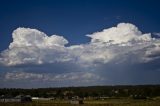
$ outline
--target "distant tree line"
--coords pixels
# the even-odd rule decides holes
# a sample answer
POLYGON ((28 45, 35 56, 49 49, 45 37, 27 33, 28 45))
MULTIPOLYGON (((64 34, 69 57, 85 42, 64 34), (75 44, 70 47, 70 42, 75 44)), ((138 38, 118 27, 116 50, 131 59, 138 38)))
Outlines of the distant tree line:
POLYGON ((139 85, 135 86, 98 86, 80 87, 71 87, 53 88, 46 88, 28 89, 24 89, 6 88, 0 89, 0 95, 9 95, 13 96, 22 95, 30 95, 33 97, 52 97, 63 98, 68 97, 78 96, 82 98, 87 97, 132 97, 130 96, 134 97, 138 96, 139 97, 155 97, 160 96, 160 85, 139 85))

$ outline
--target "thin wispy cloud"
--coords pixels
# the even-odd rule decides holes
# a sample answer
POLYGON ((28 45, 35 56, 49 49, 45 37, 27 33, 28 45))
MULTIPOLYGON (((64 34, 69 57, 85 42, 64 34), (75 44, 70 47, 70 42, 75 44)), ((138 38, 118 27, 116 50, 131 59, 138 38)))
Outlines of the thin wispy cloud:
POLYGON ((158 37, 160 37, 160 32, 155 32, 152 34, 158 37))

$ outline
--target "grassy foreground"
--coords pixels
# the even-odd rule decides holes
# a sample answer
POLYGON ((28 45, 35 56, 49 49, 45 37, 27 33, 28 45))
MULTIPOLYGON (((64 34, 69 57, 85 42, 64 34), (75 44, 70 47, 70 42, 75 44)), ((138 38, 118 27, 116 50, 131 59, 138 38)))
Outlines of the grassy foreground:
MULTIPOLYGON (((84 101, 84 104, 81 104, 81 106, 160 106, 160 100, 159 98, 157 99, 145 100, 141 100, 125 99, 114 99, 102 100, 104 101, 100 100, 92 100, 84 101)), ((62 101, 55 100, 57 101, 34 101, 30 103, 0 103, 0 106, 78 106, 74 104, 70 104, 69 101, 60 100, 62 101)))

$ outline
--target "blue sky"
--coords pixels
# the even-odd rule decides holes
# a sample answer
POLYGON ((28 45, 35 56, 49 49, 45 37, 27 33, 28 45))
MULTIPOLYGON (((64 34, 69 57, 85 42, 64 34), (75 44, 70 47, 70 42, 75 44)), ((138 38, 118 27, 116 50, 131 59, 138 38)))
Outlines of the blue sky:
POLYGON ((34 87, 34 85, 39 87, 62 86, 79 86, 121 84, 160 84, 160 78, 157 77, 160 75, 159 58, 158 38, 160 37, 160 16, 159 12, 160 8, 159 6, 160 2, 157 0, 120 0, 122 1, 114 0, 33 0, 26 0, 28 1, 16 0, 12 1, 8 0, 1 0, 0 3, 0 51, 1 53, 0 58, 1 62, 0 67, 0 71, 1 87, 34 87), (102 43, 114 40, 110 46, 103 45, 96 42, 97 38, 102 43), (117 30, 111 29, 111 34, 107 32, 103 31, 103 29, 108 29, 116 26, 117 30), (126 33, 135 36, 135 38, 127 37, 125 41, 122 36, 126 36, 126 33), (139 45, 135 43, 130 47, 126 44, 137 40, 139 45), (146 37, 140 38, 136 37, 148 33, 152 33, 146 37), (74 81, 76 79, 86 79, 85 81, 79 82, 74 81), (106 36, 114 36, 115 33, 121 36, 112 38, 106 36), (40 38, 32 41, 34 34, 40 38), (158 41, 146 40, 154 37, 158 41), (14 41, 13 40, 13 31, 16 31, 14 41), (52 39, 50 35, 59 35, 52 39), (42 39, 47 39, 51 38, 51 40, 46 41, 42 41, 42 39), (42 38, 43 34, 39 32, 44 32, 46 37, 42 38), (125 43, 126 47, 122 47, 122 43, 125 43), (139 39, 143 39, 146 43, 139 43, 139 42, 145 42, 139 39), (119 23, 125 23, 118 26, 119 23), (69 77, 73 78, 74 80, 69 79, 69 77), (142 31, 141 35, 138 31, 142 31), (97 34, 93 33, 95 32, 100 32, 97 34), (135 58, 143 58, 140 60, 135 58), (40 83, 43 79, 44 83, 40 83), (18 40, 23 38, 23 41, 18 40), (37 52, 38 50, 42 52, 43 53, 37 52), (115 52, 120 52, 119 55, 115 52), (145 55, 149 57, 142 57, 145 55), (22 29, 16 29, 20 27, 22 29), (127 30, 127 33, 123 32, 127 30), (89 37, 85 36, 89 34, 89 37), (34 48, 38 46, 38 49, 34 48), (126 51, 123 53, 120 51, 126 51), (137 66, 137 69, 133 68, 137 66), (48 83, 44 82, 48 80, 48 83), (37 53, 38 56, 34 55, 37 53), (120 68, 115 68, 115 66, 120 68), (93 77, 97 79, 92 79, 93 77), (23 83, 25 82, 29 85, 23 83), (80 56, 84 55, 84 57, 80 56), (31 29, 24 29, 29 28, 31 29), (36 29, 38 30, 31 30, 36 29))
POLYGON ((65 36, 70 42, 70 44, 79 44, 84 42, 88 42, 88 39, 83 35, 97 31, 99 31, 105 28, 108 28, 117 24, 121 22, 128 22, 132 23, 136 25, 144 32, 157 32, 160 30, 159 26, 160 22, 160 15, 158 11, 160 10, 159 1, 153 0, 146 0, 148 1, 143 0, 139 1, 140 0, 133 0, 129 1, 125 0, 118 1, 118 0, 79 0, 37 0, 31 1, 33 0, 27 1, 17 0, 13 1, 7 0, 1 0, 0 5, 0 15, 1 13, 0 21, 1 29, 0 33, 1 37, 0 41, 1 43, 0 50, 3 50, 7 48, 9 44, 12 40, 12 36, 11 35, 12 31, 18 27, 24 27, 35 28, 43 31, 49 35, 53 34, 57 34, 65 36))

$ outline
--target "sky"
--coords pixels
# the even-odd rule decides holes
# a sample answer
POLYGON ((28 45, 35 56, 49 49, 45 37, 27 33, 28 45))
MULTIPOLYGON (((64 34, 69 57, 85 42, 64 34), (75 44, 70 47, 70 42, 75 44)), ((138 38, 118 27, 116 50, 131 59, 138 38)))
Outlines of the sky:
POLYGON ((51 0, 25 0, 27 1, 19 0, 0 0, 0 77, 0 88, 31 88, 52 87, 75 86, 111 85, 129 85, 160 84, 160 38, 160 12, 159 14, 160 6, 159 7, 160 1, 156 0, 120 0, 51 0))

